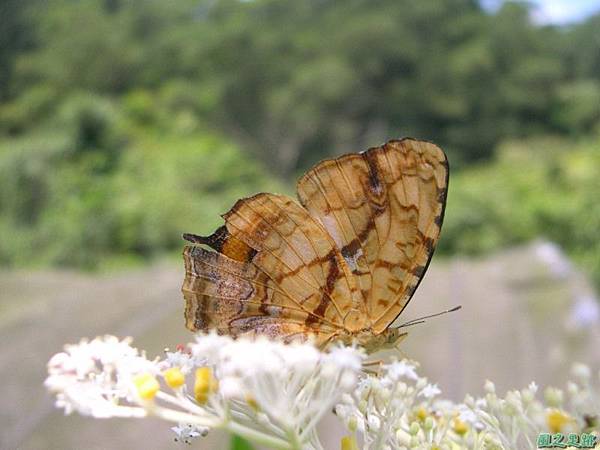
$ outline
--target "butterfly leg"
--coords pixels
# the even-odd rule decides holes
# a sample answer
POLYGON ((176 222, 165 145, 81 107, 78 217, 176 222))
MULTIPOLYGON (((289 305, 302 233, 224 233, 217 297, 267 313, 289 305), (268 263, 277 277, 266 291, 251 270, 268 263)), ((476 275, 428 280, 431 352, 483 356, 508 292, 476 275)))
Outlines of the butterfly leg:
POLYGON ((377 375, 379 374, 381 367, 384 362, 381 358, 376 360, 371 360, 363 362, 363 371, 368 374, 377 375))
POLYGON ((394 347, 401 355, 403 359, 410 359, 409 357, 403 350, 400 346, 399 344, 394 347))

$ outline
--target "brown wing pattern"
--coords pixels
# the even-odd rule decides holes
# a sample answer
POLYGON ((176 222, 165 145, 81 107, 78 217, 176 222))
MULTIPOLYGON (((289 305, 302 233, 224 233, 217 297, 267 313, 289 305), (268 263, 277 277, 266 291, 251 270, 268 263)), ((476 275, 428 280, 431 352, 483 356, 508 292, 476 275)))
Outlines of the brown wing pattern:
POLYGON ((324 161, 312 169, 299 180, 297 189, 301 204, 322 223, 334 240, 358 281, 371 326, 375 333, 380 333, 388 327, 406 306, 426 270, 438 238, 443 218, 448 182, 448 164, 444 153, 434 144, 410 139, 389 142, 381 147, 372 148, 361 154, 349 154, 336 159, 324 161))
POLYGON ((225 225, 209 237, 187 236, 189 240, 212 247, 216 252, 189 245, 184 251, 186 274, 183 290, 186 301, 186 326, 193 331, 215 329, 235 336, 251 333, 285 336, 312 334, 321 342, 343 326, 345 317, 353 304, 352 300, 357 294, 349 268, 330 237, 320 223, 311 217, 305 209, 287 197, 273 194, 260 194, 239 201, 224 215, 225 225))
POLYGON ((223 217, 226 223, 209 236, 183 235, 191 242, 208 246, 212 251, 196 245, 184 247, 186 275, 182 290, 186 301, 186 326, 193 331, 207 331, 212 329, 235 336, 261 334, 288 339, 313 335, 320 346, 337 336, 369 328, 377 335, 387 328, 405 307, 425 272, 438 238, 443 217, 448 179, 448 166, 444 153, 433 144, 409 139, 389 142, 383 146, 321 162, 299 180, 297 189, 301 205, 284 196, 264 193, 240 200, 223 217))

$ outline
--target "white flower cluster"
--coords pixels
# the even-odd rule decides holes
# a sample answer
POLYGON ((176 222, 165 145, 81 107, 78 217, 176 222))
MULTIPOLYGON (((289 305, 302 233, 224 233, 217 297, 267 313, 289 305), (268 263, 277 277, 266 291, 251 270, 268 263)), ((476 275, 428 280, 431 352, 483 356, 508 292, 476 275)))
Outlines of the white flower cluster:
POLYGON ((320 352, 311 344, 285 344, 263 338, 256 340, 232 340, 228 337, 212 335, 199 336, 190 347, 196 366, 211 366, 219 383, 218 398, 221 403, 215 410, 228 408, 228 412, 240 424, 248 428, 255 427, 261 432, 276 437, 282 441, 289 441, 293 448, 321 448, 315 433, 316 426, 325 413, 330 411, 342 393, 351 391, 355 386, 362 367, 362 352, 353 347, 335 347, 327 353, 320 352))
POLYGON ((598 442, 598 419, 600 415, 600 394, 592 382, 591 371, 586 366, 579 364, 574 366, 573 375, 576 381, 568 383, 568 401, 565 401, 563 391, 553 388, 546 389, 544 402, 536 398, 538 387, 534 382, 522 390, 509 391, 505 397, 498 397, 493 382, 485 382, 485 397, 476 399, 468 395, 463 403, 456 403, 436 397, 442 392, 416 373, 417 363, 404 360, 383 366, 380 375, 363 378, 352 395, 344 395, 342 402, 336 406, 336 412, 352 435, 352 445, 346 448, 358 449, 360 442, 364 450, 419 449, 453 450, 457 449, 490 450, 512 450, 538 447, 539 433, 564 434, 566 442, 569 433, 581 436, 588 433, 588 442, 598 442))
MULTIPOLYGON (((344 422, 351 433, 356 433, 362 437, 361 441, 364 449, 389 449, 418 448, 429 449, 433 446, 440 446, 457 438, 458 434, 452 432, 453 417, 449 413, 452 409, 448 403, 435 399, 441 392, 437 385, 429 383, 426 378, 418 377, 415 363, 405 360, 382 366, 379 376, 370 375, 362 379, 357 388, 352 395, 345 395, 341 404, 336 406, 336 413, 344 422)), ((453 414, 458 418, 458 411, 453 414)))
POLYGON ((245 340, 209 334, 198 336, 195 342, 166 354, 163 360, 150 360, 130 345, 130 341, 107 336, 69 346, 49 360, 46 387, 56 395, 56 405, 68 413, 74 412, 98 418, 156 416, 178 424, 172 428, 180 442, 188 443, 215 428, 221 428, 267 447, 279 449, 323 449, 315 427, 332 408, 350 433, 342 439, 342 450, 438 449, 511 450, 537 447, 539 434, 573 433, 573 439, 585 436, 588 444, 597 441, 600 413, 600 389, 589 368, 580 364, 573 366, 573 381, 568 383, 566 391, 548 387, 540 401, 535 383, 522 390, 509 391, 504 397, 498 396, 493 382, 485 382, 485 396, 476 399, 468 395, 462 404, 440 399, 440 389, 417 373, 417 363, 405 360, 380 366, 376 375, 363 373, 364 354, 360 348, 336 346, 323 353, 310 344, 286 344, 265 339, 245 340))
POLYGON ((177 434, 177 440, 189 443, 191 439, 204 435, 212 428, 221 428, 266 446, 284 449, 322 449, 315 430, 322 416, 331 410, 344 393, 351 392, 356 386, 362 368, 363 352, 355 347, 334 347, 328 352, 321 352, 310 344, 286 344, 265 339, 251 340, 237 339, 210 334, 198 336, 195 342, 175 352, 168 352, 162 361, 150 361, 129 345, 129 340, 120 341, 110 336, 65 347, 65 352, 54 356, 48 364, 49 376, 45 385, 57 395, 57 407, 95 417, 139 417, 154 415, 179 424, 171 429, 177 434))
POLYGON ((158 368, 155 362, 147 360, 145 356, 130 346, 131 339, 120 340, 112 336, 98 337, 91 341, 83 340, 77 345, 66 345, 64 351, 53 356, 48 363, 48 376, 44 385, 57 396, 56 406, 63 409, 67 415, 74 411, 79 413, 97 418, 120 417, 142 417, 146 415, 144 410, 129 407, 124 403, 131 403, 137 394, 131 378, 138 373, 158 373, 158 368))

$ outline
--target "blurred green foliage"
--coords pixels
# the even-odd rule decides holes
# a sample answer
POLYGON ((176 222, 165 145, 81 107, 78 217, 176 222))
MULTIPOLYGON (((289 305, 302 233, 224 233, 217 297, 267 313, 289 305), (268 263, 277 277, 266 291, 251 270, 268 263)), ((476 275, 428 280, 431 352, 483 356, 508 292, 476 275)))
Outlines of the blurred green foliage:
POLYGON ((447 253, 476 254, 528 241, 541 237, 557 243, 569 253, 600 284, 600 241, 598 234, 600 227, 600 203, 597 196, 600 191, 600 139, 588 138, 575 142, 559 138, 544 138, 508 142, 499 148, 497 157, 493 163, 470 167, 451 178, 445 221, 439 251, 447 253))
POLYGON ((495 13, 485 12, 476 0, 353 0, 347 1, 323 0, 181 0, 166 2, 159 0, 27 0, 6 3, 5 28, 16 31, 4 39, 2 58, 7 83, 1 84, 3 103, 0 114, 2 126, 8 133, 24 132, 52 111, 55 100, 83 90, 128 103, 141 119, 149 120, 157 93, 188 109, 189 114, 225 134, 263 161, 274 173, 288 176, 306 168, 327 154, 359 149, 390 137, 410 135, 436 141, 448 149, 456 166, 492 156, 496 145, 506 138, 545 133, 587 133, 598 124, 600 89, 600 16, 592 17, 582 24, 568 28, 534 26, 529 19, 527 3, 507 2, 495 13))
POLYGON ((97 99, 97 103, 70 99, 58 120, 62 125, 57 132, 46 131, 6 141, 0 146, 0 214, 0 263, 4 265, 57 265, 92 268, 102 265, 145 259, 182 247, 181 235, 183 231, 209 233, 219 222, 219 216, 238 198, 260 190, 281 191, 279 187, 254 160, 243 154, 234 146, 207 131, 193 130, 183 135, 171 131, 131 128, 126 133, 114 120, 111 105, 97 99))
POLYGON ((596 136, 600 127, 600 15, 568 28, 533 25, 526 2, 507 2, 495 13, 485 11, 476 0, 251 0, 7 0, 0 3, 0 185, 0 265, 62 265, 87 268, 145 259, 181 248, 181 231, 208 232, 236 198, 262 190, 280 191, 282 177, 288 187, 298 174, 325 156, 362 149, 390 138, 408 135, 434 141, 448 151, 454 172, 441 251, 476 253, 543 235, 560 243, 599 274, 599 262, 593 258, 599 219, 594 201, 600 169, 596 136))

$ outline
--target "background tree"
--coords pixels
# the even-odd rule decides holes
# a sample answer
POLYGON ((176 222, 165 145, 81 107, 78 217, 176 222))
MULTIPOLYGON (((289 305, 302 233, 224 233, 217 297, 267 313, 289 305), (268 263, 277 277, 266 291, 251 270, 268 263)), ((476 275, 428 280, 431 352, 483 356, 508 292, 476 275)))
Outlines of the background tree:
POLYGON ((577 161, 595 161, 600 118, 600 14, 570 27, 540 26, 531 21, 528 3, 507 1, 495 12, 486 11, 476 0, 303 0, 172 0, 48 0, 6 1, 0 5, 0 230, 8 238, 0 241, 0 261, 4 264, 56 264, 97 268, 109 260, 143 260, 180 247, 179 232, 204 226, 207 232, 234 198, 262 189, 290 190, 291 180, 320 159, 345 152, 362 150, 390 138, 409 135, 438 142, 450 155, 455 181, 451 186, 448 226, 441 248, 448 252, 478 252, 544 235, 560 242, 582 261, 591 255, 597 215, 585 213, 594 184, 586 178, 577 207, 563 208, 555 217, 547 207, 561 202, 575 188, 577 161), (572 180, 541 190, 525 180, 509 180, 520 164, 537 168, 538 182, 552 184, 552 180, 572 180), (507 163, 502 147, 522 156, 507 163), (481 186, 488 180, 496 180, 496 188, 487 193, 481 186), (580 156, 557 157, 555 152, 580 156))

